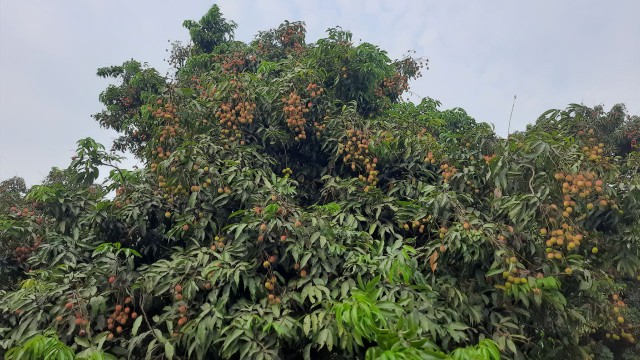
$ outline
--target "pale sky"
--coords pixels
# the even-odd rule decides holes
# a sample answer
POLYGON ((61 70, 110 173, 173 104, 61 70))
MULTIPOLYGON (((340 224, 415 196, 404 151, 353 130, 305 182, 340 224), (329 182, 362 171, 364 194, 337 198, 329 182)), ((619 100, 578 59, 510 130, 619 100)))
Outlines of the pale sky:
MULTIPOLYGON (((616 103, 625 103, 630 114, 640 115, 640 1, 544 0, 531 1, 499 0, 484 1, 398 0, 342 1, 338 0, 258 1, 228 0, 218 2, 225 17, 237 23, 236 39, 247 42, 259 31, 277 27, 283 20, 306 21, 309 43, 323 36, 326 29, 338 25, 353 32, 355 39, 373 43, 388 51, 391 58, 400 58, 409 49, 429 59, 429 70, 411 84, 414 93, 440 100, 445 108, 462 107, 477 120, 494 124, 498 134, 505 137, 513 99, 517 95, 511 130, 522 130, 548 108, 562 108, 573 102, 610 107, 616 103)), ((213 3, 209 1, 127 0, 96 1, 0 0, 0 180, 16 175, 24 177, 29 186, 41 182, 52 166, 67 167, 77 140, 89 136, 109 147, 115 134, 100 127, 90 116, 102 109, 97 97, 109 82, 95 76, 97 68, 121 63, 132 58, 145 62, 166 74, 168 40, 188 40, 188 32, 180 26, 185 19, 199 20, 213 3)))

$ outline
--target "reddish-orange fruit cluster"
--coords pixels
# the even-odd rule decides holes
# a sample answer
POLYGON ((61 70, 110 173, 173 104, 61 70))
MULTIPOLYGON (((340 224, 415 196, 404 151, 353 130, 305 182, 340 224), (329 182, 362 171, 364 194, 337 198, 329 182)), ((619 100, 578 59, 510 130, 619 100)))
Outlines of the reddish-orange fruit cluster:
POLYGON ((441 171, 442 169, 442 174, 444 183, 448 183, 454 175, 458 173, 458 169, 455 166, 445 163, 440 166, 441 171))
POLYGON ((255 55, 248 55, 242 52, 237 51, 229 54, 224 54, 214 55, 212 60, 216 62, 221 64, 222 72, 228 74, 235 74, 243 71, 249 67, 257 63, 257 59, 255 55))
POLYGON ((159 189, 157 191, 158 194, 162 194, 165 199, 167 199, 168 203, 174 203, 174 197, 178 195, 185 195, 189 192, 181 185, 183 184, 171 185, 169 184, 168 179, 161 175, 158 175, 157 180, 158 178, 158 185, 159 189))
MULTIPOLYGON (((199 97, 203 100, 210 99, 214 99, 215 95, 218 91, 218 87, 214 86, 209 89, 208 90, 205 86, 199 85, 194 86, 200 91, 199 97)), ((208 121, 202 123, 204 123, 204 124, 208 123, 208 121)))
POLYGON ((131 204, 131 200, 126 198, 127 193, 127 189, 123 186, 121 186, 115 190, 115 199, 114 204, 116 208, 122 208, 126 203, 127 205, 131 204))
POLYGON ((293 24, 288 24, 281 33, 278 40, 285 49, 285 53, 289 54, 291 53, 300 54, 304 49, 303 45, 305 41, 305 30, 304 26, 300 23, 295 23, 293 24))
MULTIPOLYGON (((603 155, 605 150, 604 148, 604 144, 603 143, 599 143, 599 144, 591 146, 584 146, 582 149, 583 153, 589 158, 587 159, 594 162, 598 162, 607 158, 603 155)), ((591 138, 589 142, 595 142, 595 138, 591 138)))
POLYGON ((549 233, 545 231, 546 239, 546 251, 549 259, 562 259, 563 249, 566 248, 569 252, 579 247, 584 240, 587 234, 580 232, 572 226, 568 225, 567 223, 563 223, 560 228, 551 230, 549 233))
POLYGON ((75 324, 78 326, 85 326, 89 324, 89 320, 83 316, 82 312, 79 312, 79 311, 75 313, 75 324))
POLYGON ((287 22, 286 24, 282 25, 276 30, 270 32, 257 42, 257 53, 263 55, 267 55, 283 51, 285 55, 294 54, 299 55, 304 51, 305 37, 305 28, 303 23, 299 22, 295 22, 291 23, 287 22))
POLYGON ((190 78, 191 84, 191 86, 200 92, 201 98, 204 93, 206 96, 207 92, 205 91, 205 87, 203 86, 202 79, 194 75, 190 78))
POLYGON ((156 149, 152 150, 152 155, 156 155, 158 159, 163 159, 168 158, 171 154, 172 153, 168 150, 165 151, 164 147, 158 146, 156 149))
POLYGON ((302 99, 294 90, 288 97, 282 99, 283 109, 285 115, 287 126, 294 132, 296 141, 306 139, 306 133, 305 129, 306 125, 306 121, 304 114, 308 113, 312 105, 311 101, 308 105, 303 104, 302 99))
POLYGON ((563 197, 563 201, 562 206, 564 207, 564 211, 562 211, 562 215, 565 219, 566 218, 570 217, 574 212, 576 208, 577 204, 574 200, 572 200, 571 196, 567 194, 566 193, 563 197))
POLYGON ((431 214, 429 216, 403 224, 403 229, 407 231, 410 229, 413 231, 417 231, 420 233, 424 233, 426 229, 426 227, 425 227, 432 218, 431 214))
POLYGON ((483 160, 487 163, 485 164, 489 164, 497 155, 495 154, 491 154, 493 155, 483 155, 483 160))
POLYGON ((306 89, 309 95, 312 100, 317 98, 321 96, 321 95, 325 93, 325 89, 319 85, 315 83, 309 83, 306 89))
POLYGON ((610 300, 611 310, 611 316, 613 321, 616 325, 617 330, 621 333, 607 333, 606 338, 615 340, 619 340, 624 339, 633 344, 636 341, 633 335, 626 331, 630 331, 633 327, 632 324, 625 324, 625 318, 621 315, 627 305, 625 303, 621 298, 619 294, 613 294, 610 300))
POLYGON ((124 96, 120 99, 120 103, 124 108, 131 106, 133 103, 133 99, 129 98, 131 97, 124 96))
MULTIPOLYGON (((183 298, 182 291, 183 289, 181 284, 176 284, 173 289, 174 291, 174 298, 176 302, 175 304, 177 312, 179 317, 176 323, 176 328, 184 326, 188 321, 187 313, 188 309, 187 305, 183 302, 183 298)), ((206 284, 208 284, 208 289, 212 288, 211 287, 211 282, 204 283, 206 288, 206 284)), ((173 335, 176 337, 180 334, 176 331, 173 335)))
POLYGON ((160 106, 154 110, 150 104, 146 109, 156 118, 161 119, 172 120, 176 122, 180 122, 176 115, 177 108, 172 103, 166 103, 163 107, 162 103, 163 103, 162 99, 158 99, 156 103, 160 106))
POLYGON ((144 133, 139 132, 138 130, 134 130, 132 133, 132 138, 137 141, 146 141, 148 137, 148 135, 144 133))
POLYGON ((160 142, 163 142, 168 141, 175 137, 181 130, 180 126, 176 123, 175 125, 166 125, 162 127, 162 130, 159 139, 160 142))
POLYGON ((180 284, 176 284, 174 288, 174 299, 179 302, 180 300, 181 302, 183 298, 182 291, 182 287, 180 284))
POLYGON ((215 116, 219 123, 223 128, 221 131, 222 135, 226 136, 226 139, 231 142, 238 141, 243 145, 241 126, 252 124, 254 119, 254 113, 257 105, 247 99, 244 100, 240 94, 240 83, 233 80, 230 81, 236 88, 236 92, 232 95, 232 99, 228 102, 222 103, 216 112, 215 116))
POLYGON ((225 245, 225 240, 226 240, 224 235, 218 235, 213 238, 211 247, 209 248, 213 251, 222 251, 225 245))
POLYGON ((435 164, 436 162, 436 160, 434 156, 433 152, 428 152, 424 159, 424 160, 426 163, 435 164))
POLYGON ((328 116, 324 116, 323 118, 318 117, 317 119, 313 121, 313 126, 316 131, 316 136, 320 136, 321 135, 323 130, 326 129, 326 123, 329 118, 328 116))
POLYGON ((131 326, 134 320, 137 319, 138 315, 133 308, 133 297, 126 297, 123 302, 125 304, 117 304, 114 309, 112 313, 107 319, 107 323, 106 327, 110 332, 108 339, 112 339, 116 336, 120 334, 124 331, 126 327, 131 326))
POLYGON ((351 170, 362 172, 358 177, 361 181, 365 182, 372 186, 376 186, 378 182, 377 175, 380 173, 376 170, 378 159, 370 155, 369 149, 371 142, 368 132, 352 129, 347 129, 346 136, 344 143, 340 145, 339 153, 343 155, 343 161, 346 165, 350 165, 351 170))
POLYGON ((10 208, 10 211, 15 213, 16 216, 23 217, 35 216, 35 211, 33 211, 26 207, 22 209, 22 210, 14 206, 10 208))
POLYGON ((265 287, 268 291, 272 292, 276 289, 275 288, 274 282, 267 280, 265 283, 265 287))
POLYGON ((318 102, 322 95, 326 94, 326 90, 319 85, 315 83, 309 83, 306 89, 309 96, 309 102, 306 104, 310 111, 307 115, 308 118, 313 121, 313 126, 316 136, 320 136, 323 131, 326 127, 326 120, 329 118, 321 113, 320 107, 315 106, 318 102))
POLYGON ((554 175, 554 177, 557 181, 562 182, 562 192, 565 194, 573 194, 578 196, 581 198, 586 198, 593 193, 603 193, 603 184, 602 180, 597 179, 597 175, 593 172, 583 172, 575 174, 566 174, 559 172, 554 175))
POLYGON ((393 99, 397 98, 403 93, 409 89, 408 76, 396 72, 393 76, 389 77, 385 77, 380 85, 374 92, 376 96, 381 97, 389 97, 393 99))
POLYGON ((570 216, 576 211, 577 205, 575 200, 579 199, 583 200, 584 207, 587 211, 591 211, 597 206, 603 208, 609 206, 613 209, 618 208, 614 200, 608 199, 604 192, 604 182, 593 172, 582 172, 575 174, 565 174, 560 172, 553 175, 557 181, 562 183, 562 191, 564 195, 562 204, 564 208, 562 215, 566 218, 570 216))
POLYGON ((281 301, 280 297, 275 293, 276 289, 277 279, 277 277, 271 274, 270 278, 268 275, 266 280, 265 281, 265 287, 269 293, 268 293, 267 297, 267 301, 271 304, 280 303, 281 301))
POLYGON ((32 246, 20 246, 16 247, 14 251, 14 255, 17 261, 20 262, 24 262, 28 260, 32 253, 38 249, 41 245, 41 237, 38 236, 32 246))

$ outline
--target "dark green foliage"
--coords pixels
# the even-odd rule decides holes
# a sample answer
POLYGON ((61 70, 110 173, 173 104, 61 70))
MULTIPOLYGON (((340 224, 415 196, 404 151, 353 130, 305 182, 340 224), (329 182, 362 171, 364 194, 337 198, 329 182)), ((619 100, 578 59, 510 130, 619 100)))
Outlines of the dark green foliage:
POLYGON ((182 25, 188 29, 193 43, 199 50, 205 53, 210 53, 217 46, 226 41, 232 40, 234 31, 237 26, 233 21, 227 21, 223 18, 218 6, 214 5, 198 22, 191 20, 185 20, 182 25))

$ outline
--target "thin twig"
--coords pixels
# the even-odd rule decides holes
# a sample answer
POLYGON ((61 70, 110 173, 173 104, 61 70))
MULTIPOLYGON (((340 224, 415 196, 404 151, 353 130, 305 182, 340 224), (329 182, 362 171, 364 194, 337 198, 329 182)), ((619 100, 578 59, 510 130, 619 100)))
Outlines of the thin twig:
POLYGON ((515 104, 516 99, 516 95, 514 95, 512 106, 511 112, 508 124, 508 132, 507 137, 509 137, 510 133, 510 128, 513 112, 515 104))

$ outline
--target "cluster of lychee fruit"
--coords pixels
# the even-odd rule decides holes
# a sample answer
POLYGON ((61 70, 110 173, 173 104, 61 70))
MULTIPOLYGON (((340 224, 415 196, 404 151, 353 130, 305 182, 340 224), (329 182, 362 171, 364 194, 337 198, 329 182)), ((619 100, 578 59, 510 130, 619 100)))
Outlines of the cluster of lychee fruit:
POLYGON ((304 115, 309 112, 313 104, 310 102, 304 104, 300 95, 299 95, 293 90, 288 96, 282 99, 284 113, 287 125, 294 133, 296 140, 302 140, 307 138, 306 133, 306 120, 304 115))
MULTIPOLYGON (((563 201, 562 205, 564 209, 561 212, 563 217, 568 218, 578 210, 583 208, 587 211, 591 211, 598 207, 601 209, 610 208, 614 210, 620 210, 615 200, 611 199, 603 193, 605 184, 602 180, 597 178, 597 175, 593 172, 583 172, 575 174, 566 174, 559 172, 554 175, 554 178, 561 183, 563 196, 563 201), (580 200, 580 205, 575 201, 580 200)), ((551 208, 557 211, 557 207, 554 203, 551 208)))
POLYGON ((379 172, 376 168, 378 162, 377 158, 371 156, 370 153, 371 140, 368 132, 351 128, 346 131, 346 136, 344 142, 339 145, 339 154, 343 155, 342 158, 343 162, 350 167, 352 171, 364 171, 357 177, 362 181, 368 183, 364 190, 367 191, 369 186, 376 186, 378 182, 378 177, 379 172))
POLYGON ((181 284, 176 284, 173 289, 173 295, 175 303, 176 311, 178 315, 178 319, 176 323, 176 327, 173 336, 176 337, 179 335, 178 330, 182 327, 188 322, 188 318, 187 313, 188 309, 187 304, 183 300, 183 296, 182 291, 183 289, 181 284))
POLYGON ((21 263, 27 261, 33 252, 37 250, 41 246, 42 240, 41 236, 37 236, 35 242, 30 246, 19 246, 14 249, 14 255, 16 260, 21 263))
MULTIPOLYGON (((586 232, 581 232, 573 226, 563 222, 560 227, 549 231, 545 228, 540 229, 540 234, 546 238, 545 243, 546 247, 545 251, 547 254, 548 259, 554 259, 559 260, 563 258, 563 251, 566 247, 566 250, 571 251, 577 249, 585 238, 587 234, 586 232)), ((567 273, 571 273, 570 268, 568 268, 567 273)))
MULTIPOLYGON (((72 300, 68 300, 64 307, 69 312, 73 311, 74 315, 73 323, 75 324, 78 331, 78 335, 82 337, 87 334, 86 330, 90 322, 88 317, 82 307, 72 300)), ((64 319, 63 315, 58 315, 55 319, 58 323, 62 323, 64 319)))
POLYGON ((605 338, 617 340, 624 339, 631 343, 635 343, 635 339, 633 334, 626 332, 624 328, 626 327, 628 331, 633 328, 631 324, 625 324, 625 319, 620 312, 627 306, 618 294, 613 294, 610 300, 612 315, 614 317, 615 321, 620 329, 620 334, 612 333, 607 333, 605 338))
POLYGON ((106 326, 110 333, 106 336, 108 340, 112 340, 116 336, 122 334, 126 327, 130 327, 138 316, 138 313, 134 311, 133 304, 133 298, 129 296, 124 299, 123 304, 116 304, 114 310, 108 318, 106 326))
POLYGON ((162 175, 158 175, 158 186, 159 188, 158 193, 162 195, 165 200, 166 198, 169 203, 173 203, 175 196, 180 195, 185 195, 189 193, 188 189, 186 189, 183 185, 179 183, 174 185, 170 185, 167 179, 162 175))
MULTIPOLYGON (((511 267, 509 271, 504 271, 502 274, 503 278, 505 281, 504 287, 507 289, 511 288, 513 285, 528 284, 529 281, 524 271, 516 267, 511 267)), ((507 259, 507 264, 515 264, 515 262, 511 262, 515 259, 517 263, 517 258, 511 257, 507 259)))
POLYGON ((312 82, 308 84, 306 90, 312 100, 316 99, 326 92, 325 91, 325 90, 322 86, 312 82))
POLYGON ((493 155, 483 155, 483 159, 487 165, 498 155, 495 154, 491 154, 493 155))
MULTIPOLYGON (((239 141, 241 145, 245 144, 242 135, 241 127, 253 123, 255 110, 257 105, 247 99, 243 100, 238 89, 236 91, 232 96, 232 101, 222 103, 216 112, 215 116, 218 122, 222 127, 221 134, 224 135, 229 142, 239 141)), ((240 84, 236 82, 235 84, 240 84)))
POLYGON ((124 107, 126 108, 131 106, 133 104, 133 100, 129 97, 128 96, 124 96, 120 98, 120 104, 124 107))
POLYGON ((267 269, 267 273, 265 281, 265 288, 268 292, 267 299, 270 304, 280 303, 281 301, 280 297, 276 293, 277 277, 273 275, 272 268, 279 258, 275 255, 270 255, 265 258, 262 264, 263 268, 267 269))
POLYGON ((435 156, 434 156, 433 152, 429 151, 425 157, 424 160, 426 163, 433 164, 437 163, 436 162, 435 156))
POLYGON ((429 215, 423 218, 404 223, 402 226, 405 231, 409 231, 410 229, 413 231, 418 231, 419 233, 423 233, 426 231, 426 227, 431 220, 433 216, 429 215))
POLYGON ((586 171, 573 174, 565 174, 561 172, 554 174, 554 177, 557 181, 562 182, 562 190, 563 194, 571 194, 579 196, 581 198, 586 198, 593 193, 602 193, 603 191, 604 182, 597 178, 597 174, 592 171, 586 171))
POLYGON ((289 177, 293 174, 292 170, 288 167, 282 170, 282 175, 283 173, 284 177, 289 177))
POLYGON ((272 275, 272 276, 265 281, 265 288, 266 288, 268 292, 267 299, 270 304, 280 303, 281 299, 276 293, 277 277, 272 275))
POLYGON ((152 150, 152 155, 158 156, 157 157, 158 159, 162 159, 169 158, 169 157, 171 154, 172 153, 168 150, 165 150, 163 147, 159 146, 157 148, 152 150))
POLYGON ((305 41, 305 29, 303 24, 299 23, 290 23, 285 26, 283 30, 279 31, 282 33, 278 37, 279 42, 284 49, 287 54, 291 53, 300 54, 304 49, 303 45, 305 41))
POLYGON ((409 89, 408 76, 398 73, 396 73, 390 77, 385 77, 382 81, 380 85, 374 92, 378 97, 382 97, 386 96, 394 99, 396 98, 409 89))
MULTIPOLYGON (((265 238, 268 234, 268 228, 266 224, 262 223, 259 227, 259 234, 257 240, 258 243, 262 243, 265 239, 265 238)), ((284 232, 286 233, 282 233, 279 238, 281 242, 283 242, 287 241, 288 237, 286 231, 284 232)), ((256 213, 258 213, 259 208, 255 208, 256 213)), ((269 257, 269 261, 273 258, 269 257)), ((297 225, 300 222, 296 222, 297 225)))
POLYGON ((155 118, 160 119, 172 120, 177 123, 179 120, 176 114, 177 109, 175 105, 170 103, 163 104, 163 99, 158 99, 155 104, 160 105, 155 109, 150 105, 147 106, 147 109, 155 118))
MULTIPOLYGON (((320 109, 318 106, 315 106, 318 102, 320 98, 327 91, 317 83, 309 83, 306 89, 309 96, 309 101, 312 105, 310 108, 308 103, 307 105, 310 111, 320 109)), ((328 118, 328 116, 324 116, 320 113, 311 113, 307 115, 310 116, 313 121, 313 127, 315 131, 316 136, 320 136, 323 130, 326 129, 326 121, 328 118)))
POLYGON ((216 251, 221 251, 223 250, 225 246, 226 238, 224 235, 215 235, 213 239, 212 245, 210 246, 210 250, 215 252, 216 251))
MULTIPOLYGON (((216 112, 216 116, 219 120, 219 123, 233 129, 233 124, 251 124, 254 118, 253 114, 253 110, 255 110, 256 104, 245 101, 238 101, 231 103, 222 103, 216 112)), ((233 94, 234 98, 237 99, 237 94, 233 94)))
POLYGON ((213 61, 221 64, 222 71, 223 73, 232 74, 238 73, 243 71, 257 62, 257 59, 255 55, 248 55, 242 52, 237 51, 229 54, 223 54, 213 56, 213 61))
POLYGON ((176 136, 182 130, 177 122, 175 125, 168 124, 162 127, 162 130, 160 134, 159 141, 162 142, 168 141, 176 136))
MULTIPOLYGON (((588 160, 595 162, 599 162, 608 158, 604 156, 605 148, 604 143, 599 143, 596 145, 588 146, 584 146, 582 149, 583 153, 587 156, 588 160)), ((595 142, 595 138, 591 138, 589 142, 595 142)))
MULTIPOLYGON (((27 207, 20 209, 16 206, 12 206, 11 208, 10 206, 10 212, 14 213, 16 216, 21 217, 28 217, 35 216, 35 211, 31 210, 27 207)), ((41 223, 41 219, 40 222, 38 223, 41 223)))
POLYGON ((442 169, 443 182, 445 183, 449 183, 451 179, 454 175, 458 173, 458 169, 453 165, 452 165, 445 163, 440 166, 441 171, 442 169))

